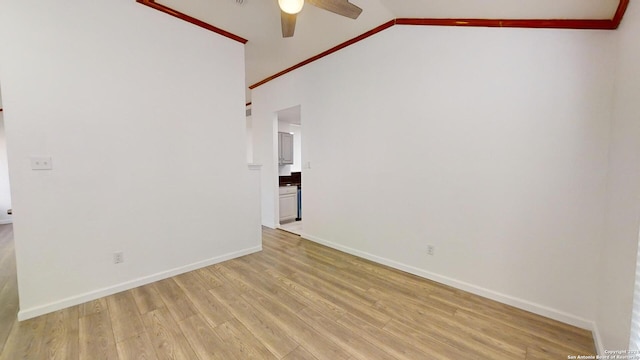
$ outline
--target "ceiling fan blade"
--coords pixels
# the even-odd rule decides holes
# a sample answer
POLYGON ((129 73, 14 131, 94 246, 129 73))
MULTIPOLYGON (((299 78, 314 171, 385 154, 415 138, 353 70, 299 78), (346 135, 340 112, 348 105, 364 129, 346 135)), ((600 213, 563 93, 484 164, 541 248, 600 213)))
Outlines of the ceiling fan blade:
POLYGON ((356 19, 361 14, 362 10, 361 8, 351 3, 347 0, 307 0, 305 1, 319 8, 353 19, 356 19))
POLYGON ((285 38, 292 37, 294 34, 297 16, 296 14, 289 14, 282 11, 281 12, 281 16, 282 36, 285 38))

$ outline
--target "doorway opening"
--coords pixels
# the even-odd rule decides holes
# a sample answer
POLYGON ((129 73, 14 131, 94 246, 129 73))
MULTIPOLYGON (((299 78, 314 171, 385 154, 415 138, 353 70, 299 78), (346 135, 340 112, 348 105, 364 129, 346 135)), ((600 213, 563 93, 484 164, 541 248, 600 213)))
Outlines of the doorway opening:
POLYGON ((0 93, 0 225, 12 223, 11 208, 11 200, 7 152, 4 119, 4 113, 2 103, 2 98, 0 93))
POLYGON ((282 110, 277 113, 278 119, 277 135, 278 143, 278 177, 277 182, 279 186, 279 211, 278 218, 281 229, 300 235, 303 231, 303 185, 302 166, 303 162, 302 153, 302 142, 303 140, 301 114, 301 108, 299 105, 294 107, 282 110))

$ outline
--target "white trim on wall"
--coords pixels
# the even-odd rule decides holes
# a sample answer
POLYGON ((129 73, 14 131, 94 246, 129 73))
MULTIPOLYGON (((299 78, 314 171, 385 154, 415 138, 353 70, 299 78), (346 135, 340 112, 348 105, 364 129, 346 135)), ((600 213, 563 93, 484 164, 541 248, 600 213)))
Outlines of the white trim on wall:
POLYGON ((22 321, 62 309, 80 304, 141 286, 205 267, 250 254, 258 252, 262 250, 262 245, 253 247, 219 256, 154 274, 93 291, 77 295, 55 302, 27 309, 21 309, 18 313, 18 320, 22 321))
POLYGON ((594 342, 596 347, 596 351, 598 355, 604 355, 604 351, 605 349, 601 335, 598 326, 596 322, 592 322, 592 331, 594 342))
MULTIPOLYGON (((605 183, 610 122, 611 97, 603 96, 613 90, 612 35, 552 30, 547 31, 414 27, 401 27, 380 33, 346 50, 272 81, 253 91, 254 121, 260 127, 256 134, 261 149, 269 150, 272 113, 298 103, 305 109, 305 141, 302 155, 315 166, 305 173, 305 229, 311 240, 393 267, 585 329, 592 329, 597 302, 596 294, 577 295, 597 281, 598 269, 583 264, 598 263, 606 195, 605 183), (479 52, 483 61, 468 61, 467 50, 475 50, 478 43, 491 43, 491 51, 479 52), (439 247, 438 257, 427 257, 426 243, 439 247), (327 77, 338 70, 344 77, 327 77), (432 39, 446 38, 448 46, 432 39), (326 89, 342 89, 336 94, 326 89)), ((273 162, 265 151, 261 161, 271 172, 273 162)), ((263 181, 263 201, 275 186, 263 181)), ((605 345, 609 332, 601 331, 605 345)))
POLYGON ((11 98, 11 111, 4 112, 12 188, 12 206, 20 215, 14 223, 17 271, 21 320, 73 305, 257 250, 261 244, 259 216, 259 172, 246 169, 245 125, 244 46, 131 2, 100 0, 92 2, 69 0, 64 7, 53 5, 34 8, 14 0, 5 2, 0 17, 0 34, 11 28, 11 37, 4 38, 0 72, 4 100, 11 98), (34 154, 52 155, 56 160, 55 170, 46 172, 32 171, 27 160, 34 154), (29 35, 44 29, 74 45, 72 49, 62 46, 54 49, 29 35), (113 265, 113 252, 124 252, 127 264, 113 265), (65 84, 64 96, 57 96, 47 90, 65 84), (117 102, 117 117, 103 110, 117 102), (98 158, 100 165, 88 170, 85 166, 98 158), (34 90, 26 94, 20 91, 21 86, 34 90), (75 56, 90 53, 96 56, 75 56))
POLYGON ((522 299, 511 296, 459 280, 421 269, 396 261, 338 244, 331 241, 308 234, 302 233, 301 237, 326 246, 384 265, 446 285, 508 305, 584 329, 590 330, 594 330, 594 322, 565 312, 542 305, 522 299))

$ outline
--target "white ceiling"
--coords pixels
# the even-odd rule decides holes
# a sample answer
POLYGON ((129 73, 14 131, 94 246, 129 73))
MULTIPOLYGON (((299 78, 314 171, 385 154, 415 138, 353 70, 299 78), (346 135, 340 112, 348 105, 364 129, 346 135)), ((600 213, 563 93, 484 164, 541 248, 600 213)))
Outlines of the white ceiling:
MULTIPOLYGON (((277 0, 244 0, 241 5, 234 0, 158 0, 157 2, 249 40, 245 49, 247 86, 254 84, 274 74, 370 30, 394 18, 467 18, 490 19, 612 19, 620 0, 351 0, 352 3, 362 8, 363 12, 358 19, 354 20, 328 12, 307 4, 298 16, 294 38, 285 39, 281 37, 280 16, 277 0)), ((249 91, 246 100, 250 101, 249 91)))
POLYGON ((277 113, 278 119, 281 122, 297 125, 301 125, 301 106, 299 105, 287 109, 281 110, 277 113))

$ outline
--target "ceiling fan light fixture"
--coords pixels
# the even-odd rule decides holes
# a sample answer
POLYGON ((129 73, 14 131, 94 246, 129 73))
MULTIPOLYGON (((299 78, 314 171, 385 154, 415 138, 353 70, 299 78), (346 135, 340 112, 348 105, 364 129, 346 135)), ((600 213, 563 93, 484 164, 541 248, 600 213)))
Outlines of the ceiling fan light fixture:
POLYGON ((300 12, 302 9, 304 5, 304 0, 278 0, 279 7, 280 7, 283 12, 294 15, 300 12))

